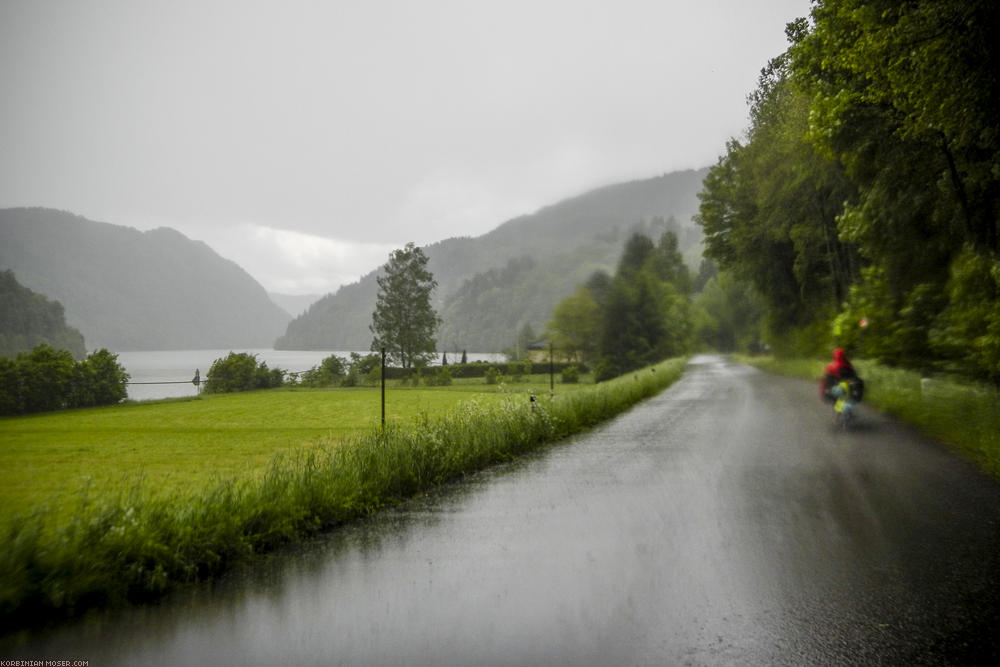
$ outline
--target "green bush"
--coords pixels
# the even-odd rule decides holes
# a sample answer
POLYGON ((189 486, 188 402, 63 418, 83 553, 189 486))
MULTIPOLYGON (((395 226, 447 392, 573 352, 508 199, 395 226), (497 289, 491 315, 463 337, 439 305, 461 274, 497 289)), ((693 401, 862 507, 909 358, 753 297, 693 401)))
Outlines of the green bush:
POLYGON ((447 366, 440 366, 434 374, 426 377, 425 384, 429 386, 450 386, 453 381, 451 374, 447 366))
POLYGON ((381 359, 379 355, 373 353, 365 355, 351 352, 346 374, 340 385, 347 387, 361 386, 366 384, 371 385, 377 384, 381 378, 381 359))
POLYGON ((411 385, 411 386, 415 387, 419 386, 423 376, 421 368, 410 368, 402 379, 401 384, 403 386, 411 385))
POLYGON ((237 353, 231 352, 225 357, 214 361, 207 375, 205 390, 208 393, 225 393, 279 387, 284 384, 285 372, 280 368, 269 369, 264 361, 258 362, 256 356, 248 353, 237 353))
POLYGON ((127 384, 130 378, 123 367, 117 361, 117 356, 104 348, 91 354, 81 362, 77 363, 75 371, 73 397, 72 403, 79 407, 117 404, 127 398, 127 384))
POLYGON ((512 362, 507 365, 512 376, 512 382, 517 383, 523 382, 526 378, 530 377, 532 369, 532 362, 526 359, 518 362, 512 362))
POLYGON ((104 349, 98 350, 81 361, 76 361, 70 352, 43 344, 36 347, 29 353, 21 353, 14 359, 0 359, 0 414, 7 415, 32 413, 70 408, 117 404, 126 398, 129 376, 117 361, 117 356, 104 349))
POLYGON ((573 383, 579 383, 580 373, 579 368, 575 366, 568 366, 561 371, 561 381, 568 384, 573 383))
POLYGON ((300 375, 300 382, 303 386, 314 387, 326 387, 335 386, 341 384, 347 373, 347 368, 343 359, 335 355, 330 355, 322 360, 318 366, 314 366, 300 375))

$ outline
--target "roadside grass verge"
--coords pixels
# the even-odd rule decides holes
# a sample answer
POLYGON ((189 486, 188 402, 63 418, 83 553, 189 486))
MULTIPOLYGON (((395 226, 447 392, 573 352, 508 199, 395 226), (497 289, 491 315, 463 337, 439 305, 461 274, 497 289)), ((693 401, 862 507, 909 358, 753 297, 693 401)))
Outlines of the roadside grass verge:
MULTIPOLYGON (((1000 392, 990 386, 952 378, 923 378, 916 372, 887 367, 873 362, 861 360, 853 363, 866 384, 864 401, 944 442, 960 455, 972 461, 995 479, 1000 480, 1000 392)), ((740 360, 769 372, 819 381, 826 362, 800 359, 785 360, 768 357, 740 357, 740 360)))
MULTIPOLYGON (((12 517, 3 528, 3 549, 0 553, 0 622, 6 628, 49 622, 95 607, 155 599, 177 585, 207 579, 257 554, 367 515, 431 488, 591 427, 667 387, 681 376, 686 360, 678 358, 607 383, 564 389, 551 399, 543 391, 548 385, 516 385, 493 394, 473 395, 443 411, 430 405, 406 419, 390 419, 385 429, 370 423, 355 433, 322 435, 310 446, 280 451, 263 471, 216 482, 200 492, 145 493, 145 480, 104 493, 85 495, 70 513, 42 511, 12 517), (540 399, 532 405, 525 394, 536 393, 540 399)), ((462 396, 462 390, 450 387, 436 394, 462 396)), ((284 396, 281 390, 261 393, 268 399, 284 396)), ((284 392, 302 398, 308 392, 284 392)))
MULTIPOLYGON (((0 527, 10 518, 35 512, 43 507, 66 517, 87 497, 102 497, 140 486, 143 494, 174 496, 198 491, 233 477, 265 474, 275 454, 289 455, 302 448, 359 435, 377 426, 380 420, 380 392, 372 388, 305 389, 292 388, 163 400, 0 419, 0 527)), ((420 415, 445 413, 472 396, 485 403, 498 402, 516 394, 548 395, 548 376, 533 376, 518 384, 486 385, 481 378, 443 387, 409 387, 393 383, 387 398, 386 418, 389 422, 405 421, 420 415)), ((556 385, 560 394, 580 390, 584 385, 556 385)))

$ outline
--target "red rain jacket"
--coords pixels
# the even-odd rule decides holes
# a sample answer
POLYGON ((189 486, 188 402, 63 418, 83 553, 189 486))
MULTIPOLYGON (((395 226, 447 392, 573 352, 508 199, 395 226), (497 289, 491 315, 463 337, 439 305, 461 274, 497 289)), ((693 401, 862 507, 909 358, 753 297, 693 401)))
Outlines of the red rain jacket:
POLYGON ((847 359, 845 351, 839 347, 833 351, 833 361, 826 366, 824 370, 824 376, 820 383, 820 395, 826 397, 829 390, 842 379, 854 378, 857 377, 856 373, 853 367, 847 359))

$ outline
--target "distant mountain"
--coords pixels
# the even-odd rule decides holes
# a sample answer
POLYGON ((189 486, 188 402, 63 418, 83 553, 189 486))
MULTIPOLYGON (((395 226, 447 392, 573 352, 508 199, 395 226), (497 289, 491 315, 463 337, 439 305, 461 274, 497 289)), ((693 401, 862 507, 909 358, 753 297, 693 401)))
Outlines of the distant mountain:
POLYGON ((20 284, 12 270, 0 271, 0 357, 15 358, 18 353, 29 351, 41 344, 47 344, 57 349, 67 350, 77 359, 83 358, 86 354, 84 339, 80 332, 66 324, 63 306, 57 301, 51 301, 43 295, 36 293, 20 284))
POLYGON ((310 305, 320 299, 324 295, 318 294, 294 295, 269 292, 268 297, 291 317, 295 317, 302 314, 307 311, 310 305))
POLYGON ((264 288, 234 262, 224 259, 202 242, 193 241, 169 227, 142 232, 132 228, 88 220, 70 213, 41 208, 0 210, 0 269, 13 269, 22 285, 62 302, 68 323, 81 331, 91 349, 105 347, 111 350, 196 349, 269 347, 291 318, 269 299, 264 288))
MULTIPOLYGON (((700 205, 697 196, 707 169, 676 172, 654 178, 603 187, 506 222, 482 237, 449 239, 424 247, 429 267, 438 283, 434 305, 444 321, 438 335, 439 346, 446 351, 498 351, 514 345, 519 332, 526 324, 541 333, 554 305, 597 269, 613 270, 628 234, 635 229, 657 237, 668 228, 678 233, 682 251, 692 258, 700 254, 701 231, 691 220, 700 205)), ((369 327, 377 293, 377 268, 358 281, 323 297, 288 325, 287 331, 274 345, 280 349, 318 349, 367 350, 372 338, 369 327)))

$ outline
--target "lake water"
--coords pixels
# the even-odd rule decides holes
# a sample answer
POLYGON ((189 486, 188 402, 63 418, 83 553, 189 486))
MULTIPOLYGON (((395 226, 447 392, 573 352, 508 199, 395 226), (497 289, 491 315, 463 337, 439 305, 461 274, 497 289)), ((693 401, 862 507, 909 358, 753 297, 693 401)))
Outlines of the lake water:
MULTIPOLYGON (((196 372, 200 372, 200 379, 204 381, 213 362, 228 355, 230 350, 182 350, 117 352, 118 360, 132 377, 128 389, 128 397, 132 400, 145 400, 176 397, 195 396, 199 390, 192 382, 196 372), (139 383, 170 383, 166 384, 143 384, 139 383)), ((341 351, 304 351, 264 349, 232 350, 254 354, 270 368, 279 368, 291 372, 300 372, 310 369, 332 354, 348 359, 351 352, 341 351)), ((502 362, 504 355, 492 353, 467 353, 468 361, 502 362)), ((456 361, 460 359, 460 354, 449 353, 449 360, 456 361)), ((440 363, 439 357, 435 363, 440 363)))

